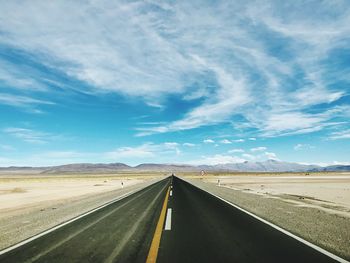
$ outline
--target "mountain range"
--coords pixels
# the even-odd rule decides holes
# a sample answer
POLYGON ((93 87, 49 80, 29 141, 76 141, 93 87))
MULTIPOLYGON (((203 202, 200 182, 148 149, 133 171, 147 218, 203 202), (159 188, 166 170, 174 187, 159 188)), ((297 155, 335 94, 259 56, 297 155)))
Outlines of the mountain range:
POLYGON ((240 163, 232 163, 212 165, 201 165, 171 164, 165 164, 147 163, 138 165, 133 167, 122 163, 97 164, 89 163, 80 163, 55 166, 41 167, 0 167, 0 173, 34 173, 47 174, 70 173, 110 173, 123 171, 128 172, 137 171, 172 172, 198 172, 202 170, 213 172, 215 171, 220 172, 306 172, 329 171, 350 171, 350 165, 335 165, 323 167, 316 165, 310 165, 272 160, 262 161, 264 162, 251 162, 247 161, 240 163))

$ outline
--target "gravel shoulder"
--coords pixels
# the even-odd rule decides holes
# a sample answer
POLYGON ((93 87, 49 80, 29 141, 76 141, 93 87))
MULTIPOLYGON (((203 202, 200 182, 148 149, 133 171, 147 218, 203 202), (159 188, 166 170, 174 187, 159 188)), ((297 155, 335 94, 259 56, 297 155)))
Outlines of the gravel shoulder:
POLYGON ((300 237, 350 261, 350 220, 347 215, 338 213, 331 213, 319 207, 305 206, 291 202, 292 200, 283 199, 264 196, 220 186, 213 183, 205 182, 199 179, 182 178, 200 188, 219 196, 224 199, 229 201, 259 216, 264 219, 277 225, 300 237))
POLYGON ((10 209, 6 209, 6 214, 2 210, 0 217, 0 250, 15 244, 66 221, 71 219, 95 208, 121 196, 131 191, 137 191, 163 178, 159 178, 157 179, 152 179, 127 186, 123 188, 108 190, 104 192, 84 194, 77 196, 60 199, 50 200, 28 204, 19 211, 18 208, 10 209))

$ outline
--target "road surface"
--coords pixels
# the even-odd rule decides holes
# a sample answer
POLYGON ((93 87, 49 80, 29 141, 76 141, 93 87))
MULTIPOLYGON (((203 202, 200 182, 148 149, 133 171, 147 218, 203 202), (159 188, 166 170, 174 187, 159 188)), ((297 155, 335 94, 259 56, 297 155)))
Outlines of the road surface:
POLYGON ((151 262, 150 253, 158 263, 169 262, 274 262, 337 262, 334 259, 285 234, 206 192, 176 177, 169 177, 140 191, 43 236, 0 256, 0 262, 151 262))
POLYGON ((153 236, 154 230, 159 217, 161 206, 163 202, 170 179, 168 178, 150 186, 136 193, 84 217, 35 240, 0 256, 0 263, 39 262, 130 262, 145 262, 153 236))
POLYGON ((173 181, 173 189, 172 196, 169 200, 168 208, 172 208, 172 223, 171 230, 165 230, 163 233, 158 258, 158 262, 232 262, 337 262, 332 259, 262 222, 235 208, 223 201, 214 197, 206 192, 180 179, 175 177, 173 181))

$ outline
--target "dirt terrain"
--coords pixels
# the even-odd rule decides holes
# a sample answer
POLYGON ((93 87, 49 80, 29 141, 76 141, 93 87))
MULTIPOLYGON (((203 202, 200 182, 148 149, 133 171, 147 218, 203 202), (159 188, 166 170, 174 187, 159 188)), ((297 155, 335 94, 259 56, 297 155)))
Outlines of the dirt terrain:
POLYGON ((32 175, 12 175, 8 176, 4 175, 0 176, 0 249, 7 247, 81 214, 131 191, 140 189, 165 176, 159 175, 154 176, 130 175, 126 176, 114 175, 91 175, 87 176, 65 175, 44 176, 32 175))
MULTIPOLYGON (((350 259, 350 204, 350 173, 314 173, 310 174, 300 173, 265 173, 227 174, 219 173, 200 176, 196 173, 187 173, 178 175, 198 186, 238 205, 283 228, 344 258, 350 259)), ((166 176, 163 172, 153 175, 141 174, 127 174, 51 175, 0 175, 0 249, 4 248, 9 246, 92 209, 128 192, 140 189, 166 176)))

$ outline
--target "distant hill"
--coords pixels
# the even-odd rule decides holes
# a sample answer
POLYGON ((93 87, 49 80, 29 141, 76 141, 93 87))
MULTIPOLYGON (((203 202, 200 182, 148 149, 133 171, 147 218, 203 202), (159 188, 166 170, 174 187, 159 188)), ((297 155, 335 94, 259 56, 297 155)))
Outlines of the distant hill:
POLYGON ((141 164, 134 167, 134 169, 142 171, 172 171, 176 172, 185 171, 196 171, 200 168, 197 168, 196 166, 176 164, 157 164, 148 163, 144 164, 141 164))
POLYGON ((122 163, 99 164, 84 163, 80 163, 76 164, 72 164, 57 166, 52 167, 43 171, 43 173, 48 173, 46 174, 55 173, 92 173, 96 172, 105 173, 118 171, 123 170, 128 170, 132 168, 132 167, 122 163))
POLYGON ((0 173, 14 174, 19 173, 51 174, 68 173, 111 173, 123 171, 135 171, 174 172, 194 172, 203 170, 212 172, 216 171, 220 172, 306 172, 329 171, 350 171, 350 165, 335 165, 324 167, 313 165, 307 165, 296 163, 285 162, 274 160, 269 160, 261 162, 251 162, 247 161, 240 163, 232 163, 212 165, 198 165, 198 166, 182 164, 166 164, 146 163, 138 165, 134 167, 121 163, 113 163, 105 164, 101 163, 97 164, 87 163, 69 164, 65 165, 46 167, 0 167, 0 173))
POLYGON ((321 167, 316 170, 318 171, 350 171, 350 165, 331 165, 333 166, 321 167))
POLYGON ((213 166, 214 170, 221 170, 251 172, 303 172, 321 168, 320 166, 312 165, 306 165, 295 163, 283 162, 275 160, 269 160, 262 162, 250 162, 246 161, 242 163, 236 163, 222 164, 213 166))

